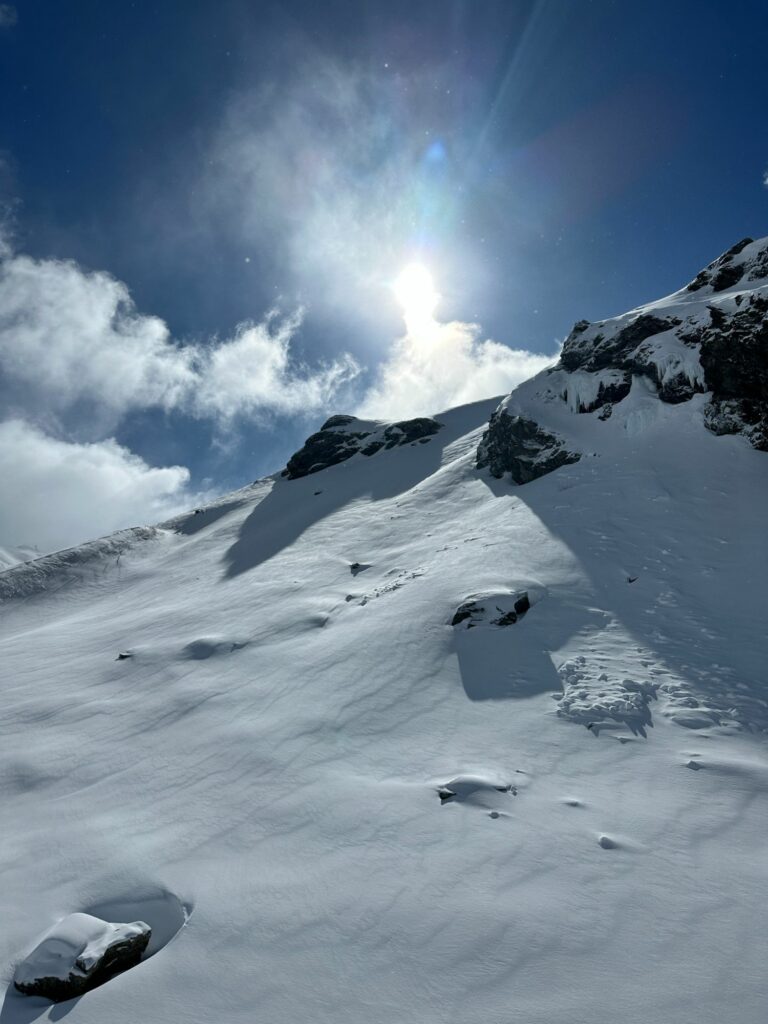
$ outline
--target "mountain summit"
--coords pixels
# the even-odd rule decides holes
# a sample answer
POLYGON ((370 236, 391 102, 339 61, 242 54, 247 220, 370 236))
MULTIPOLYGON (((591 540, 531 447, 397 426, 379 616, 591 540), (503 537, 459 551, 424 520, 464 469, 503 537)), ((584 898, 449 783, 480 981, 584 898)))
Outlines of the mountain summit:
POLYGON ((562 415, 563 407, 576 414, 591 414, 603 424, 616 412, 623 428, 632 430, 627 420, 641 401, 640 395, 652 395, 662 403, 677 404, 705 395, 706 401, 695 406, 703 425, 717 435, 742 434, 759 450, 768 451, 768 240, 745 239, 723 254, 680 291, 622 315, 594 323, 578 321, 565 341, 558 364, 517 388, 496 411, 480 447, 478 465, 487 466, 497 478, 508 472, 517 483, 523 483, 589 453, 590 442, 599 450, 601 433, 611 428, 598 428, 594 436, 562 415), (623 404, 634 391, 636 400, 623 404), (565 437, 574 434, 570 448, 565 437))
MULTIPOLYGON (((3 677, 0 806, 4 980, 3 1022, 32 1021, 48 1009, 13 990, 14 972, 41 972, 41 950, 74 919, 107 934, 116 923, 140 922, 151 937, 139 964, 64 1007, 79 1024, 109 1020, 350 1024, 525 1022, 531 1024, 764 1023, 766 1010, 764 896, 768 882, 764 845, 768 795, 768 708, 764 616, 768 601, 766 413, 766 241, 740 243, 673 295, 609 320, 575 325, 556 364, 506 396, 394 425, 332 416, 280 473, 158 527, 141 527, 0 572, 0 661, 3 677)), ((72 938, 66 956, 83 957, 72 938)))

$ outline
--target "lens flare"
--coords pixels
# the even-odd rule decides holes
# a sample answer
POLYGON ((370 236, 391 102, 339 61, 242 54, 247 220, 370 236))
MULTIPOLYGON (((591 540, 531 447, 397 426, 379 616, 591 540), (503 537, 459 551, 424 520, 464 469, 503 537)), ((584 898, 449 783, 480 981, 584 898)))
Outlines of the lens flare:
POLYGON ((440 297, 435 289, 432 277, 428 269, 421 263, 412 263, 404 268, 393 285, 394 294, 402 309, 408 331, 412 334, 434 323, 434 313, 440 297))

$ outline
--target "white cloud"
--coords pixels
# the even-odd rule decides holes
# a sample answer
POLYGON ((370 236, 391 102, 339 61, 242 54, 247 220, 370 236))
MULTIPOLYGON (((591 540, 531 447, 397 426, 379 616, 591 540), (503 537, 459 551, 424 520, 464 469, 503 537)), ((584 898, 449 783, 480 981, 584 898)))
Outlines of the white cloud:
POLYGON ((87 273, 72 261, 38 260, 8 253, 0 266, 0 369, 5 380, 13 385, 15 406, 23 412, 42 408, 60 414, 84 402, 98 412, 98 430, 112 428, 130 410, 155 407, 226 420, 242 412, 250 415, 320 411, 338 390, 359 372, 355 361, 347 355, 315 368, 293 363, 289 344, 300 323, 299 315, 281 321, 273 314, 262 324, 242 324, 231 339, 184 346, 174 342, 163 320, 137 312, 125 285, 104 272, 87 273))
POLYGON ((407 335, 397 343, 390 357, 379 369, 376 381, 366 394, 357 411, 358 415, 383 419, 404 418, 425 415, 492 396, 506 394, 515 386, 554 362, 556 355, 544 356, 513 349, 491 340, 480 340, 478 325, 457 322, 445 323, 434 322, 414 336, 407 335))
POLYGON ((17 10, 13 5, 2 3, 0 6, 0 29, 9 28, 15 26, 18 20, 17 10))
POLYGON ((0 422, 0 476, 4 501, 0 501, 0 537, 5 545, 16 547, 29 543, 44 552, 76 544, 124 527, 157 522, 194 504, 197 496, 186 490, 190 475, 184 467, 153 468, 112 439, 90 444, 71 443, 50 437, 36 427, 20 420, 0 422))
POLYGON ((271 318, 260 324, 241 324, 232 339, 211 349, 204 358, 204 369, 194 396, 194 406, 199 413, 228 418, 238 415, 258 416, 260 410, 273 409, 286 413, 298 413, 327 408, 341 387, 357 375, 359 369, 354 359, 347 354, 342 354, 331 363, 314 370, 292 362, 288 346, 301 320, 299 314, 281 321, 271 318))
POLYGON ((194 383, 193 352, 171 345, 167 327, 159 318, 140 315, 134 309, 126 286, 105 273, 86 273, 72 261, 34 260, 25 256, 9 256, 0 267, 0 365, 5 377, 53 410, 62 411, 81 400, 87 400, 119 417, 133 406, 173 408, 194 383))

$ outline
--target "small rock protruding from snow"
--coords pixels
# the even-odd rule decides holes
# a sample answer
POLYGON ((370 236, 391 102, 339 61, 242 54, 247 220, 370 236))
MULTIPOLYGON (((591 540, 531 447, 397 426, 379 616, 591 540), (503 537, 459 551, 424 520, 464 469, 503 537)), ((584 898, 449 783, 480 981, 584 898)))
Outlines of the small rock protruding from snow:
POLYGON ((480 776, 468 775, 461 775, 443 785, 437 787, 437 792, 442 804, 454 800, 461 802, 465 801, 482 803, 483 794, 497 793, 517 795, 517 786, 480 776))
POLYGON ((450 623, 453 627, 466 623, 465 629, 470 629, 482 624, 500 627, 505 627, 515 623, 527 613, 537 597, 526 591, 481 595, 474 595, 466 599, 456 610, 450 623))
POLYGON ((14 986, 21 994, 44 997, 56 1002, 74 998, 97 986, 116 974, 137 965, 151 938, 151 929, 146 923, 139 921, 129 924, 110 923, 86 913, 75 913, 64 918, 49 930, 30 954, 17 966, 14 976, 14 986))
POLYGON ((609 836, 604 834, 600 836, 598 841, 601 848, 608 850, 618 849, 620 844, 609 836))

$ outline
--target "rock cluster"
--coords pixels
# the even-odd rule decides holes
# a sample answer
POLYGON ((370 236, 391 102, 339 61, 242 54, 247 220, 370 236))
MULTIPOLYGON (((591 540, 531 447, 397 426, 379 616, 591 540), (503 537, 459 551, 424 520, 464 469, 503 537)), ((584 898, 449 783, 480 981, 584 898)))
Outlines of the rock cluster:
POLYGON ((527 591, 517 593, 488 595, 478 595, 467 599, 455 611, 450 623, 453 627, 465 623, 468 630, 482 623, 488 623, 493 626, 504 627, 515 623, 529 611, 532 602, 527 591))
MULTIPOLYGON (((635 377, 650 381, 659 400, 671 404, 685 403, 698 394, 710 395, 704 411, 704 424, 715 434, 741 433, 759 450, 768 451, 768 238, 757 242, 745 238, 708 266, 686 288, 664 300, 610 320, 596 322, 578 321, 565 341, 557 364, 512 393, 494 413, 478 447, 477 465, 499 478, 507 474, 515 483, 523 484, 581 458, 579 448, 549 426, 549 402, 560 400, 575 414, 597 413, 598 420, 607 421, 620 403, 630 394, 635 377)), ((558 429, 567 432, 560 416, 558 429)))
POLYGON ((283 473, 289 480, 303 477, 344 461, 359 453, 370 457, 383 449, 389 449, 406 444, 425 443, 441 429, 441 424, 429 417, 424 417, 387 424, 359 420, 353 416, 335 415, 326 421, 319 431, 309 437, 302 448, 290 458, 283 473))

